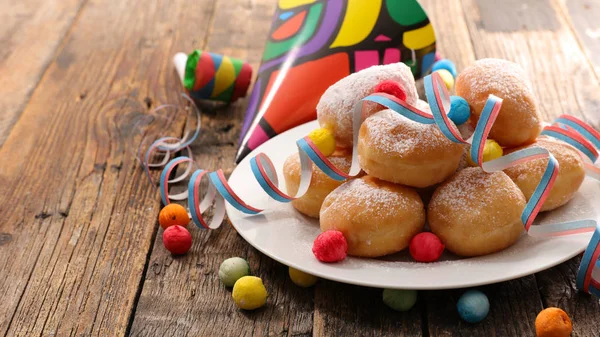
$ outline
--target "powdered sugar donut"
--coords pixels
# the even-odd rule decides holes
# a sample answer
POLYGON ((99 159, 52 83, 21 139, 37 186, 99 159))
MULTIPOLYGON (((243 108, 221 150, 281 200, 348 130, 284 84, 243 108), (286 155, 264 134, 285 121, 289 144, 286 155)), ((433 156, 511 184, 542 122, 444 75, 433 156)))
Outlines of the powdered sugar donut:
POLYGON ((504 147, 515 147, 534 142, 542 129, 541 117, 538 110, 536 101, 533 95, 530 83, 525 72, 518 64, 503 59, 482 59, 475 62, 475 64, 467 68, 457 77, 455 90, 457 94, 465 99, 469 103, 471 110, 471 123, 475 126, 490 93, 503 99, 501 110, 491 130, 490 137, 504 147))
POLYGON ((436 190, 428 206, 428 222, 431 229, 442 241, 448 250, 460 256, 476 256, 488 254, 500 251, 514 244, 520 236, 524 228, 520 218, 526 204, 524 195, 510 178, 503 172, 486 173, 478 167, 464 169, 453 176, 436 190))
POLYGON ((334 229, 343 233, 348 245, 348 254, 353 256, 370 257, 378 257, 394 253, 407 248, 412 238, 423 230, 425 219, 425 211, 424 206, 417 192, 411 188, 383 181, 365 175, 364 177, 352 180, 343 184, 326 197, 320 213, 320 226, 322 231, 334 229))
MULTIPOLYGON (((318 218, 322 203, 328 194, 343 183, 343 181, 338 181, 329 177, 312 162, 313 171, 308 191, 301 197, 292 201, 292 205, 300 212, 310 217, 318 218)), ((283 170, 287 192, 291 195, 295 195, 299 188, 301 177, 300 159, 298 153, 294 153, 288 157, 284 163, 283 170)), ((328 158, 334 165, 343 171, 348 172, 351 165, 351 156, 337 152, 328 158)))
POLYGON ((358 144, 359 161, 362 169, 368 174, 383 180, 419 188, 426 187, 442 182, 456 171, 464 151, 464 145, 453 142, 446 138, 436 125, 432 124, 428 125, 412 121, 387 108, 364 120, 360 130, 358 144))
MULTIPOLYGON (((335 136, 337 145, 343 148, 348 148, 352 146, 352 112, 356 103, 363 98, 374 92, 375 87, 383 81, 389 80, 397 82, 405 92, 406 96, 406 102, 412 105, 416 104, 418 96, 413 75, 409 67, 402 63, 396 63, 387 65, 374 66, 352 74, 342 79, 328 88, 322 96, 317 106, 317 115, 320 126, 332 130, 335 136)), ((375 112, 383 109, 383 107, 374 103, 368 103, 367 110, 367 116, 375 112)))
MULTIPOLYGON (((540 211, 547 211, 555 209, 569 202, 575 195, 585 178, 585 172, 583 160, 575 148, 568 144, 553 138, 542 136, 533 144, 526 147, 541 147, 546 149, 553 154, 559 164, 559 173, 548 197, 542 207, 540 211)), ((535 189, 539 183, 548 164, 548 159, 537 159, 503 170, 516 184, 524 194, 528 201, 531 197, 535 189)), ((518 149, 509 152, 513 152, 518 149)))

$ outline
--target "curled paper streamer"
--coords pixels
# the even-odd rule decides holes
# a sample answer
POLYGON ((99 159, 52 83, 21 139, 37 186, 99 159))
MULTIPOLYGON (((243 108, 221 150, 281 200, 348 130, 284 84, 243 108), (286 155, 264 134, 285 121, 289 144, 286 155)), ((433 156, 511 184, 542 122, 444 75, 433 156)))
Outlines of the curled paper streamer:
POLYGON ((196 50, 188 55, 181 53, 177 53, 173 59, 174 64, 182 82, 192 98, 196 99, 222 101, 227 103, 231 102, 235 102, 238 98, 246 96, 251 81, 252 73, 252 69, 249 64, 241 60, 234 58, 204 51, 196 50))
POLYGON ((375 65, 402 62, 410 67, 415 78, 420 78, 429 72, 435 60, 436 42, 434 29, 425 12, 416 0, 279 0, 262 57, 261 63, 248 105, 240 136, 240 146, 235 159, 238 163, 255 148, 269 139, 291 128, 312 120, 316 119, 316 106, 321 96, 329 86, 350 74, 375 65))
MULTIPOLYGON (((301 183, 298 193, 293 196, 287 194, 280 189, 274 166, 266 154, 260 153, 250 160, 251 169, 258 183, 269 196, 280 202, 289 202, 303 195, 308 189, 312 174, 312 163, 333 179, 341 181, 359 174, 361 169, 358 160, 358 133, 363 120, 365 105, 369 102, 378 103, 413 121, 425 124, 435 124, 447 138, 456 143, 471 144, 470 158, 486 172, 495 172, 532 160, 547 158, 548 163, 541 180, 524 210, 521 219, 525 229, 529 235, 536 237, 562 236, 588 232, 595 232, 586 250, 577 275, 577 287, 583 291, 600 297, 600 226, 593 220, 585 220, 538 226, 532 226, 557 177, 559 164, 552 154, 544 148, 534 147, 517 151, 488 162, 483 162, 483 151, 485 142, 500 110, 503 100, 491 94, 488 98, 472 137, 465 141, 447 115, 450 109, 448 92, 439 74, 434 73, 425 78, 425 89, 431 113, 420 110, 393 96, 382 93, 373 94, 361 100, 353 109, 353 137, 352 164, 348 173, 339 170, 318 149, 308 137, 301 138, 297 143, 301 164, 301 183)), ((178 164, 194 162, 190 157, 178 157, 168 163, 161 174, 160 185, 161 198, 164 204, 169 204, 170 200, 180 200, 187 198, 193 221, 198 227, 214 229, 220 227, 225 215, 225 201, 241 212, 252 215, 264 211, 248 204, 239 197, 228 183, 222 171, 208 172, 200 169, 195 171, 189 181, 187 194, 168 195, 170 174, 178 164), (206 194, 200 199, 199 185, 204 176, 208 179, 209 186, 206 194), (208 225, 202 215, 213 203, 215 210, 211 221, 208 225)), ((600 134, 584 123, 570 116, 561 116, 555 123, 544 130, 544 134, 557 137, 574 146, 588 159, 587 170, 597 172, 598 168, 593 165, 598 156, 595 146, 600 145, 600 134)))

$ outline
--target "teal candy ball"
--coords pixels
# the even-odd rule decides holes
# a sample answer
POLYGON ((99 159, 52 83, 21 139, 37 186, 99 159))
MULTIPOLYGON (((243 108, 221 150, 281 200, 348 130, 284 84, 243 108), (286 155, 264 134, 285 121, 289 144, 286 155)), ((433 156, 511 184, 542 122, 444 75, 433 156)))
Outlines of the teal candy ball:
POLYGON ((413 290, 406 290, 388 289, 383 290, 383 302, 389 307, 395 310, 400 311, 407 311, 411 309, 415 304, 417 300, 417 291, 413 290))
POLYGON ((444 69, 450 72, 455 79, 457 75, 457 71, 455 66, 453 62, 447 59, 443 59, 434 63, 433 67, 432 68, 432 72, 434 72, 441 69, 444 69))
POLYGON ((457 305, 458 313, 462 319, 469 323, 477 323, 482 321, 488 315, 490 306, 489 301, 486 295, 480 291, 474 290, 469 290, 462 295, 459 299, 457 305))
POLYGON ((457 125, 461 125, 467 122, 470 117, 470 107, 467 101, 463 98, 459 96, 450 96, 451 104, 451 108, 449 114, 448 112, 448 117, 457 125))
POLYGON ((228 287, 232 287, 236 282, 239 279, 244 276, 248 276, 250 273, 250 269, 249 265, 247 261, 239 257, 232 257, 222 262, 219 269, 219 278, 224 285, 228 287))

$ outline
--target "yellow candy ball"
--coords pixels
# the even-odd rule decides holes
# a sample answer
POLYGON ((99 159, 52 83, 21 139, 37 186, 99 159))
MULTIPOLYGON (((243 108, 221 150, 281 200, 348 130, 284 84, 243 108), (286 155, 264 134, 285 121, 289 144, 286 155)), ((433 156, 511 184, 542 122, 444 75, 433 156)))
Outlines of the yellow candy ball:
POLYGON ((494 160, 503 156, 503 150, 501 146, 494 140, 490 139, 487 139, 485 145, 483 155, 483 161, 486 162, 494 160))
POLYGON ((261 279, 254 276, 244 276, 237 280, 233 287, 232 295, 233 299, 238 307, 245 310, 253 310, 261 307, 266 304, 267 295, 268 295, 261 279))
POLYGON ((314 285, 317 281, 318 279, 317 277, 303 272, 291 267, 289 267, 289 275, 292 281, 297 285, 301 287, 310 287, 314 285))
MULTIPOLYGON (((503 149, 496 141, 492 139, 487 139, 485 145, 484 144, 483 161, 486 162, 491 161, 495 159, 499 158, 503 156, 503 149)), ((469 165, 473 167, 477 166, 471 159, 470 153, 467 151, 467 161, 469 165)))
POLYGON ((444 82, 445 83, 448 90, 451 90, 454 85, 455 80, 451 73, 447 70, 445 69, 441 69, 436 71, 441 77, 444 82))
POLYGON ((322 153, 326 156, 330 156, 334 152, 336 148, 336 144, 335 139, 333 133, 328 129, 324 128, 320 128, 312 131, 307 135, 311 140, 322 153))

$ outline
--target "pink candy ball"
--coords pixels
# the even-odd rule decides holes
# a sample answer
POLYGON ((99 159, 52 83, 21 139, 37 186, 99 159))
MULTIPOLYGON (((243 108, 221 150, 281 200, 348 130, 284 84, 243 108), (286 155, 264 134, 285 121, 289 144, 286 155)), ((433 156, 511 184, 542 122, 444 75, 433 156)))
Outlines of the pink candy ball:
POLYGON ((434 262, 438 260, 442 254, 445 248, 444 244, 441 241, 435 234, 428 232, 422 232, 414 237, 410 242, 409 249, 411 256, 418 262, 434 262))
POLYGON ((188 230, 184 227, 177 225, 173 225, 164 230, 163 235, 163 243, 166 249, 172 253, 177 255, 184 254, 189 250, 192 245, 192 239, 191 235, 188 230))
POLYGON ((399 99, 403 101, 407 100, 406 99, 406 94, 405 92, 400 85, 400 84, 394 81, 390 80, 386 80, 381 82, 375 87, 374 92, 377 93, 385 93, 394 96, 399 99))
POLYGON ((329 230, 322 233, 315 239, 312 250, 314 255, 319 261, 331 263, 332 262, 338 262, 344 260, 347 254, 348 246, 345 238, 340 231, 333 230, 329 230))

